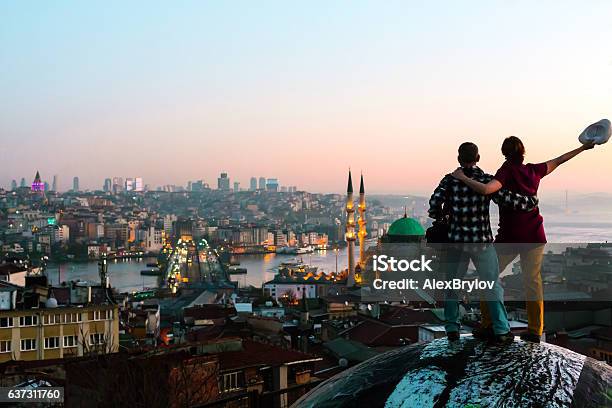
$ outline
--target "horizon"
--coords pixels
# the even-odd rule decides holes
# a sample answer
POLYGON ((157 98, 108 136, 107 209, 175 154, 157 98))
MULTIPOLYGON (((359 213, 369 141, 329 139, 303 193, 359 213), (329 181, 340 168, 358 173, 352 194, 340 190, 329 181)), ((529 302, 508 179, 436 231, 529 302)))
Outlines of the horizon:
MULTIPOLYGON (((492 174, 503 163, 499 148, 504 137, 514 134, 524 139, 528 152, 526 161, 545 161, 578 146, 577 136, 587 125, 612 114, 612 55, 609 51, 611 4, 604 2, 589 5, 521 2, 481 3, 469 9, 448 1, 445 6, 358 2, 346 7, 339 3, 322 3, 317 7, 268 2, 225 4, 184 3, 170 10, 154 2, 45 3, 3 3, 0 8, 7 17, 0 31, 0 132, 3 136, 0 157, 6 170, 0 176, 0 186, 25 177, 29 185, 37 168, 48 183, 58 173, 63 191, 69 188, 73 176, 79 176, 82 188, 99 188, 107 177, 141 177, 150 185, 182 184, 201 178, 213 187, 223 168, 245 188, 251 176, 277 177, 281 185, 295 185, 304 191, 343 192, 347 168, 363 171, 370 194, 429 194, 442 176, 456 168, 456 148, 467 139, 478 144, 482 155, 481 167, 492 174)), ((592 176, 593 172, 612 173, 612 159, 605 145, 568 162, 542 183, 542 191, 586 193, 612 190, 612 179, 592 176)))

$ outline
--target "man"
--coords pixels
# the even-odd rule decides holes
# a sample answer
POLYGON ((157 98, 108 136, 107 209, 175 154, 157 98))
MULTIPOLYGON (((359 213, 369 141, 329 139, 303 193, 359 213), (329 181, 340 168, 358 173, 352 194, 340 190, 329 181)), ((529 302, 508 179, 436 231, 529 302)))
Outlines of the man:
MULTIPOLYGON (((494 195, 480 195, 449 174, 443 178, 430 198, 429 216, 439 222, 445 220, 448 224, 448 246, 445 256, 445 264, 447 268, 447 279, 462 277, 467 271, 471 259, 481 281, 494 282, 492 290, 486 292, 482 299, 487 304, 493 331, 491 340, 497 343, 507 343, 513 341, 508 322, 506 310, 503 303, 503 289, 499 282, 499 268, 497 255, 492 245, 493 239, 490 224, 489 210, 491 198, 499 204, 517 209, 528 211, 536 207, 538 203, 537 197, 520 195, 506 190, 500 190, 494 195)), ((486 183, 494 177, 483 172, 477 165, 480 158, 477 145, 467 142, 460 145, 458 152, 458 160, 467 177, 486 183)), ((456 291, 450 290, 446 292, 445 307, 445 327, 450 341, 458 340, 460 327, 458 298, 456 291)))

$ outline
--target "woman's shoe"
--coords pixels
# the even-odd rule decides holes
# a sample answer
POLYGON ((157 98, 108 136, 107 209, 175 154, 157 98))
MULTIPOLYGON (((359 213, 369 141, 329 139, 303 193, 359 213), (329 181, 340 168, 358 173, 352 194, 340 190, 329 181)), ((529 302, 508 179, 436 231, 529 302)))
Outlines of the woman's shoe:
POLYGON ((460 338, 459 332, 449 332, 448 331, 447 336, 449 342, 458 341, 460 338))
POLYGON ((540 343, 541 339, 541 336, 537 334, 529 332, 523 332, 525 333, 521 333, 520 338, 525 341, 535 343, 540 343))

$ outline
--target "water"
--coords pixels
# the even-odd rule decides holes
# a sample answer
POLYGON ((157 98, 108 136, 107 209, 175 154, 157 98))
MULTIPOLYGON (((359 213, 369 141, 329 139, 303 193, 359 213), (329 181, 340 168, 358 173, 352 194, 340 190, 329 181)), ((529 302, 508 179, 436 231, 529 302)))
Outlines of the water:
MULTIPOLYGON (((311 254, 297 255, 266 254, 262 255, 242 255, 236 257, 242 267, 247 269, 247 275, 232 275, 231 279, 238 282, 241 288, 249 285, 260 287, 265 282, 273 279, 279 263, 300 260, 307 264, 317 266, 319 271, 330 272, 336 271, 336 252, 332 250, 326 251, 317 251, 311 254)), ((567 243, 612 242, 612 223, 608 222, 586 221, 574 221, 572 217, 556 219, 549 217, 544 219, 548 242, 567 243)), ((155 258, 144 258, 140 259, 110 260, 108 269, 112 285, 122 292, 158 287, 158 278, 154 276, 141 276, 140 271, 146 268, 146 263, 155 262, 155 258)), ((84 263, 65 263, 58 265, 50 265, 48 273, 53 284, 58 284, 58 268, 60 276, 59 282, 76 279, 99 282, 97 261, 84 263)), ((338 270, 346 269, 347 265, 347 251, 345 247, 337 252, 338 270)), ((358 256, 358 248, 355 249, 356 256, 358 256)))
MULTIPOLYGON (((108 261, 108 271, 110 278, 111 285, 116 288, 120 292, 129 292, 146 288, 159 287, 158 276, 144 276, 140 275, 140 270, 147 269, 146 264, 157 262, 155 257, 147 258, 119 259, 108 261)), ((77 280, 95 282, 100 282, 97 260, 88 262, 82 262, 51 264, 48 266, 47 273, 51 282, 56 285, 64 281, 77 280)))
MULTIPOLYGON (((232 275, 231 279, 238 282, 240 287, 244 287, 250 285, 257 287, 261 287, 262 283, 273 279, 277 268, 282 262, 300 261, 304 263, 317 267, 319 272, 324 272, 328 273, 336 271, 336 252, 332 250, 324 250, 322 251, 316 251, 311 254, 297 255, 268 254, 262 255, 241 255, 234 258, 240 262, 240 267, 247 269, 247 275, 232 275)), ((346 269, 348 261, 347 248, 342 248, 337 251, 338 267, 338 271, 346 269)), ((358 254, 358 247, 354 253, 358 254)))

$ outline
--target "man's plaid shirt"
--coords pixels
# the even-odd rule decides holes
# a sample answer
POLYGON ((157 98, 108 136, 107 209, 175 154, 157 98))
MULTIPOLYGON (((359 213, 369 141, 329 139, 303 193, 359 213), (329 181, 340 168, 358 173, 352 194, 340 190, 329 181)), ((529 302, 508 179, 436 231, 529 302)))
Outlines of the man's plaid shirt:
MULTIPOLYGON (((500 206, 508 206, 516 210, 531 211, 538 205, 538 196, 526 196, 503 189, 491 195, 485 196, 474 191, 465 184, 448 174, 441 181, 429 200, 430 207, 428 212, 430 217, 436 220, 441 220, 448 216, 449 228, 449 241, 467 243, 486 243, 493 242, 489 212, 491 199, 500 206)), ((479 167, 463 168, 467 176, 482 183, 487 183, 492 180, 494 176, 484 173, 479 167)))

